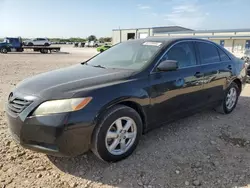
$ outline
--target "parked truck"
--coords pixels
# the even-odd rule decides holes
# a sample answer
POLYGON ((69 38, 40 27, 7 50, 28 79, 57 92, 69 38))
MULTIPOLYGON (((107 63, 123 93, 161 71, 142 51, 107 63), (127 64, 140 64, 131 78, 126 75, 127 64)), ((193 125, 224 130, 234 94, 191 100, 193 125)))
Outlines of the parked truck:
POLYGON ((3 42, 0 42, 0 53, 17 52, 22 52, 26 49, 33 49, 33 51, 43 53, 56 52, 60 51, 60 47, 42 46, 24 46, 22 40, 22 38, 18 37, 19 38, 6 37, 3 42))

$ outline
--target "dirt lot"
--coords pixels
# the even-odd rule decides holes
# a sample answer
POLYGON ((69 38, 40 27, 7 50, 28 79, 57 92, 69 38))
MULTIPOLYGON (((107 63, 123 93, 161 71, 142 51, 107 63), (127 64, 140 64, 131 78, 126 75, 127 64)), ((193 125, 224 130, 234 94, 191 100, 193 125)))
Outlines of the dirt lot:
POLYGON ((73 187, 141 187, 145 188, 170 187, 207 187, 211 188, 230 187, 242 187, 250 184, 250 113, 249 109, 250 103, 250 86, 246 86, 239 100, 238 106, 231 115, 222 115, 210 110, 205 111, 188 118, 180 120, 152 131, 145 135, 133 155, 126 160, 113 164, 108 164, 100 161, 90 152, 84 155, 71 159, 50 157, 24 149, 15 144, 9 136, 3 107, 6 99, 10 91, 18 82, 27 77, 35 74, 81 62, 85 59, 95 54, 94 50, 76 50, 65 47, 64 51, 68 51, 72 53, 48 54, 37 54, 29 53, 0 55, 0 108, 0 142, 0 187, 58 187, 62 188, 73 187))

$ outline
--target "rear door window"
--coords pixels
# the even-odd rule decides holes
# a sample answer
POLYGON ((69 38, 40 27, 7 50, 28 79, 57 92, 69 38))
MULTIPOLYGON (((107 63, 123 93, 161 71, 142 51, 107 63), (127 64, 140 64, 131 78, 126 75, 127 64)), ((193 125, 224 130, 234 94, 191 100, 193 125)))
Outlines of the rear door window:
POLYGON ((202 64, 210 64, 220 62, 220 57, 217 49, 214 45, 204 42, 197 42, 197 45, 200 53, 201 61, 202 64))

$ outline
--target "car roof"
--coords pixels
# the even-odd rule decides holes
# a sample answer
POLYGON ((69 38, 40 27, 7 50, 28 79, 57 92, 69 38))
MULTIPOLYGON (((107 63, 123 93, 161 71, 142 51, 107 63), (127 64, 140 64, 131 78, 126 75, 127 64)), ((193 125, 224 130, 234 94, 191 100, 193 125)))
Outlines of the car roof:
POLYGON ((199 38, 191 37, 148 37, 143 39, 139 39, 129 40, 125 42, 137 42, 141 43, 146 42, 160 42, 164 44, 165 45, 169 44, 170 43, 180 41, 191 40, 207 42, 213 43, 215 43, 209 40, 199 38))

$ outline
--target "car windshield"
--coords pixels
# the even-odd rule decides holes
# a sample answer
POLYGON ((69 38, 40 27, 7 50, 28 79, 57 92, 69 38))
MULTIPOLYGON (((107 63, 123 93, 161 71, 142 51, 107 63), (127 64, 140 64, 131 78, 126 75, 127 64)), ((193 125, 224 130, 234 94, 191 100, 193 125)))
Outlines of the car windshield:
POLYGON ((106 68, 130 69, 134 70, 138 70, 142 68, 146 65, 148 64, 151 59, 157 52, 162 44, 163 43, 157 42, 146 42, 142 43, 137 41, 132 41, 134 42, 129 42, 121 43, 110 48, 104 52, 91 59, 87 62, 87 65, 106 68))

